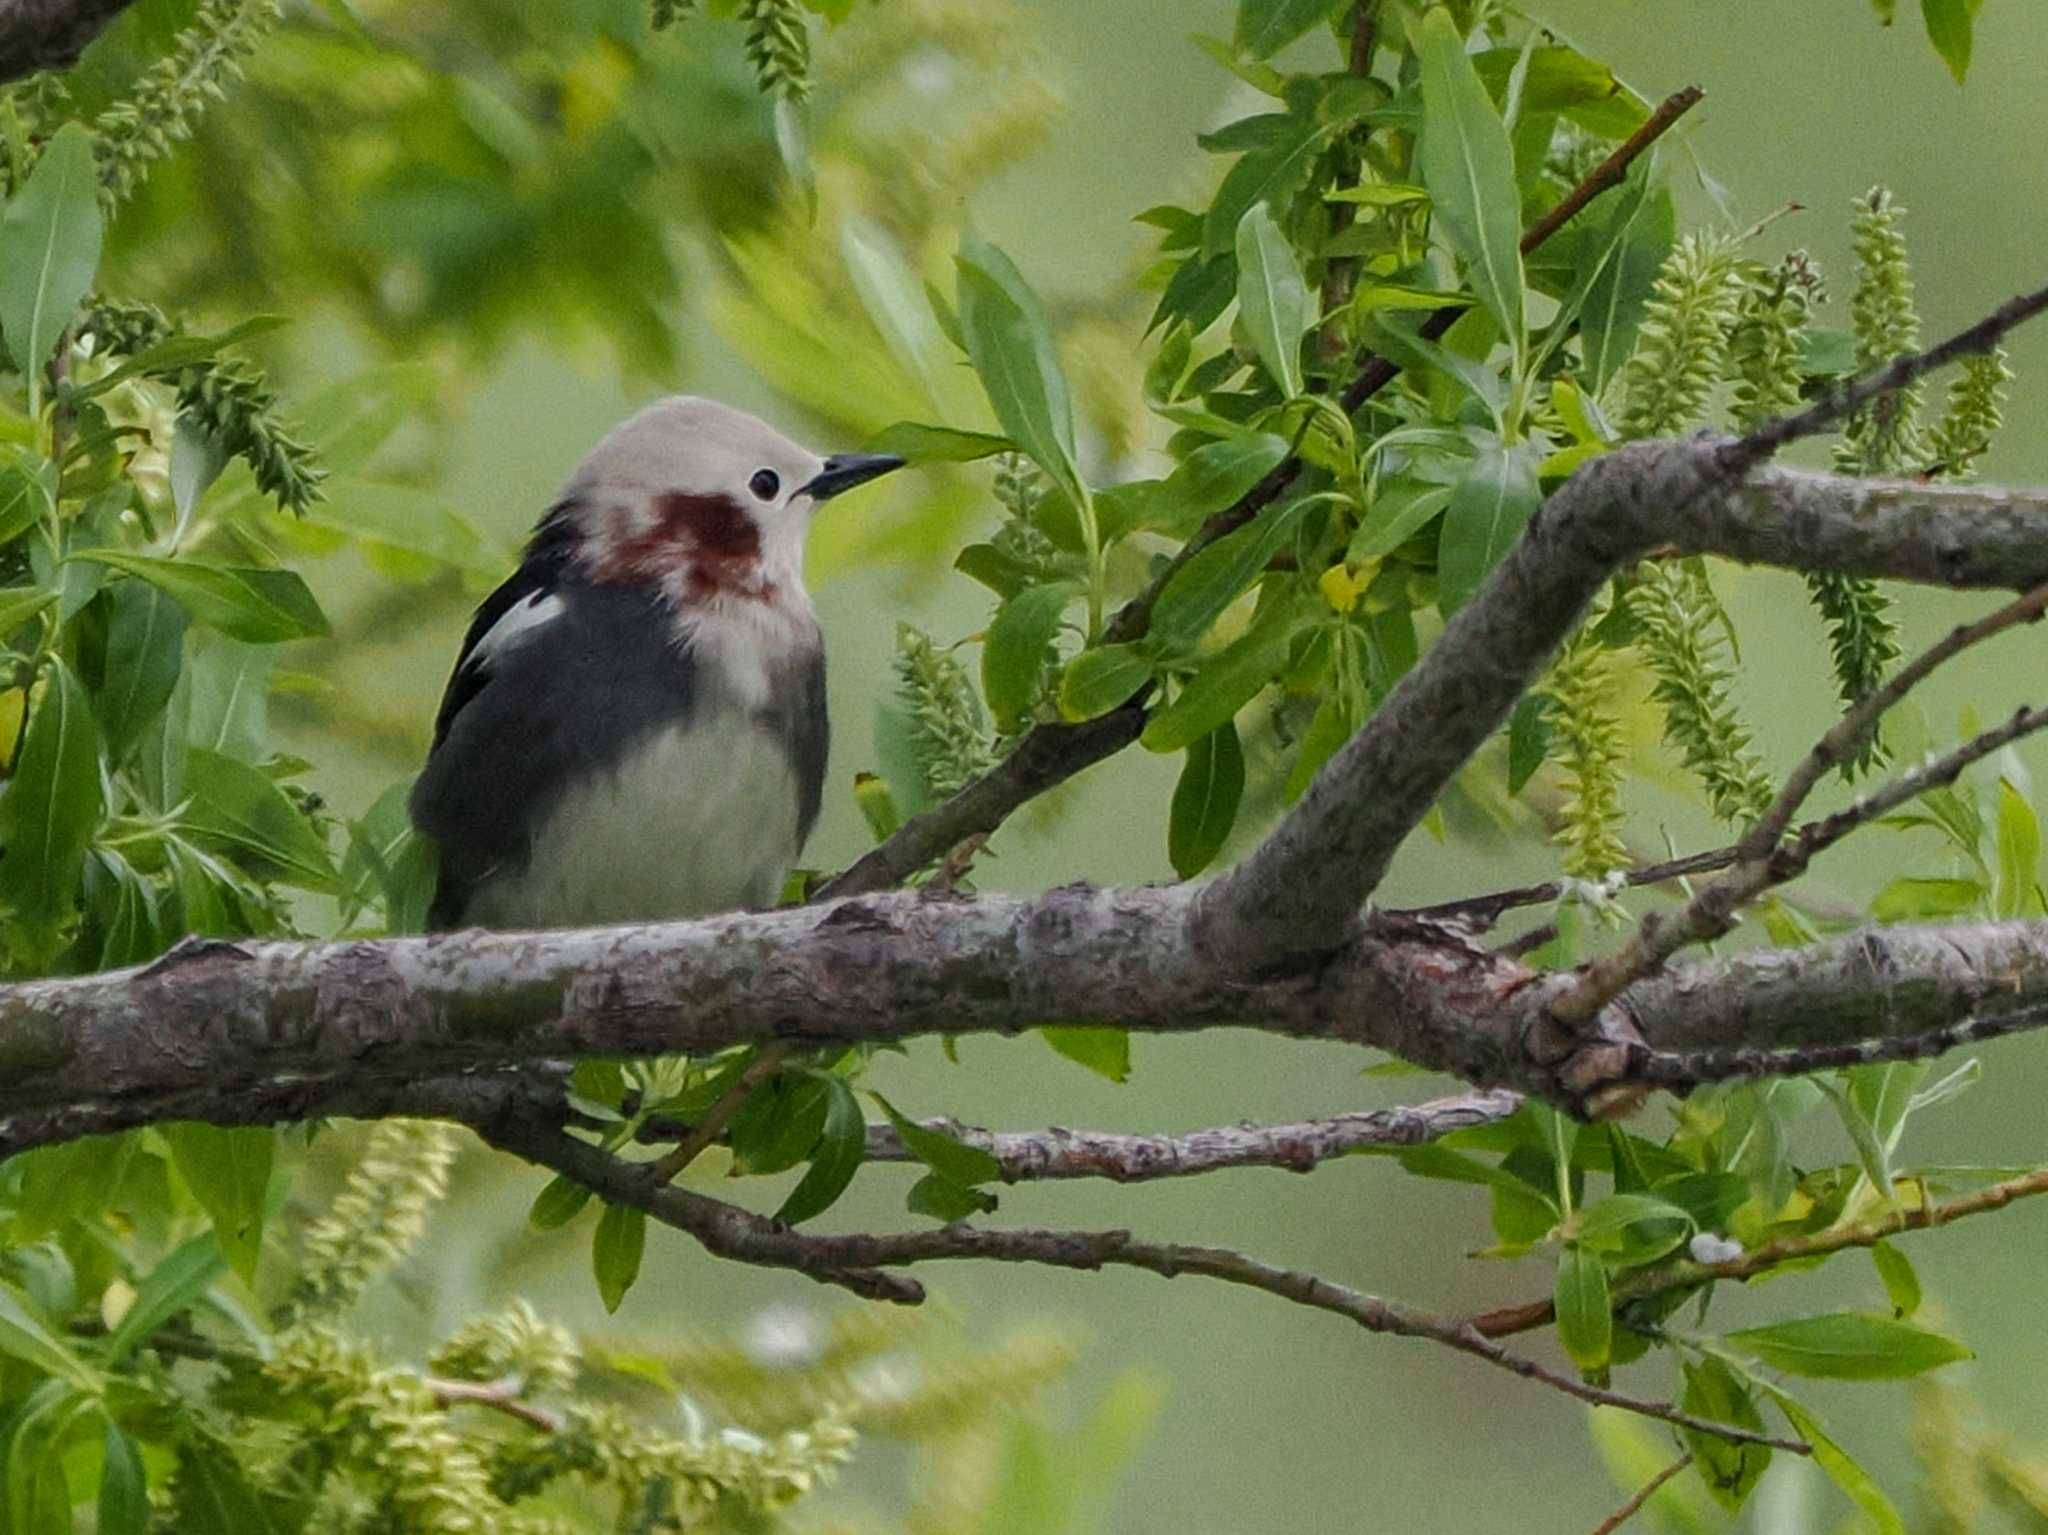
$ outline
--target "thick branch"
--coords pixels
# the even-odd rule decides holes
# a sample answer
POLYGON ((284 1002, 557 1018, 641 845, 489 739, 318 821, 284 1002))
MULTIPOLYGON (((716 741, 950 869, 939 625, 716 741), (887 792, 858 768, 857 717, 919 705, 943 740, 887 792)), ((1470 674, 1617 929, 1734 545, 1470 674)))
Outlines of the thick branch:
MULTIPOLYGON (((1294 1124, 1224 1126, 1175 1135, 1135 1135, 1053 1128, 1035 1133, 994 1132, 948 1120, 926 1121, 926 1126, 995 1155, 1005 1182, 1098 1177, 1124 1183, 1196 1175, 1234 1167, 1273 1167, 1299 1172, 1368 1147, 1419 1144, 1467 1128, 1496 1122, 1515 1113, 1522 1101, 1517 1094, 1499 1091, 1445 1098, 1410 1106, 1346 1114, 1294 1124)), ((866 1155, 870 1161, 916 1161, 891 1125, 869 1124, 866 1155)))

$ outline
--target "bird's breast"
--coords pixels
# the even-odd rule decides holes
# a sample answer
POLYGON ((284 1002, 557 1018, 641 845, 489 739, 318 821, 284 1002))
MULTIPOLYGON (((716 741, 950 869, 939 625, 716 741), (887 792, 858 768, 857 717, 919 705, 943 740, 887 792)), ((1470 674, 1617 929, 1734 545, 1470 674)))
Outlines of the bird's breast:
POLYGON ((798 852, 799 793, 789 747, 750 713, 725 706, 660 729, 635 745, 619 762, 571 788, 543 815, 524 866, 503 871, 481 884, 464 915, 469 923, 496 928, 564 927, 688 917, 773 904, 798 852))

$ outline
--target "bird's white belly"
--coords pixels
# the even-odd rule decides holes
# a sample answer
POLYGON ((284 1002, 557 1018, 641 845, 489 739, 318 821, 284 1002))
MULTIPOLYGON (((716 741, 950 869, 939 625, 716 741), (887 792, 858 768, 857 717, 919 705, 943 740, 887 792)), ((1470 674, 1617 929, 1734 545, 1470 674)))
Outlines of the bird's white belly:
POLYGON ((572 790, 550 812, 536 833, 529 863, 486 879, 464 913, 466 923, 504 929, 580 926, 687 917, 773 904, 797 854, 797 787, 787 752, 773 736, 748 717, 728 710, 661 732, 643 743, 616 768, 572 790))

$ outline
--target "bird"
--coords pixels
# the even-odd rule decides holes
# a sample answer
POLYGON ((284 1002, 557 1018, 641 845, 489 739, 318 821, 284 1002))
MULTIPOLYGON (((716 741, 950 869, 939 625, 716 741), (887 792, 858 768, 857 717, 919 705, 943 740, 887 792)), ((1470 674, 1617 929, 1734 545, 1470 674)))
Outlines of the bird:
POLYGON ((409 796, 410 819, 439 855, 428 928, 550 929, 682 918, 773 905, 819 813, 829 744, 823 636, 802 578, 806 534, 819 504, 903 465, 894 454, 815 455, 750 414, 708 398, 677 394, 651 403, 611 430, 580 463, 535 527, 516 570, 476 609, 438 709, 430 752, 409 796))

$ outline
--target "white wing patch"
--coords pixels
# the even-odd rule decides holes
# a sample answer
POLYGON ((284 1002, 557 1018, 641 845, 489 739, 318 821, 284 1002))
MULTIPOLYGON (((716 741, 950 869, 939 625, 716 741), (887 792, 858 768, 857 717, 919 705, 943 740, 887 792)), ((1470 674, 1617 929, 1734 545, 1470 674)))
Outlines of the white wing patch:
POLYGON ((495 659, 525 636, 560 617, 567 607, 563 598, 556 594, 537 592, 505 612, 478 641, 464 661, 464 669, 482 666, 495 659))

